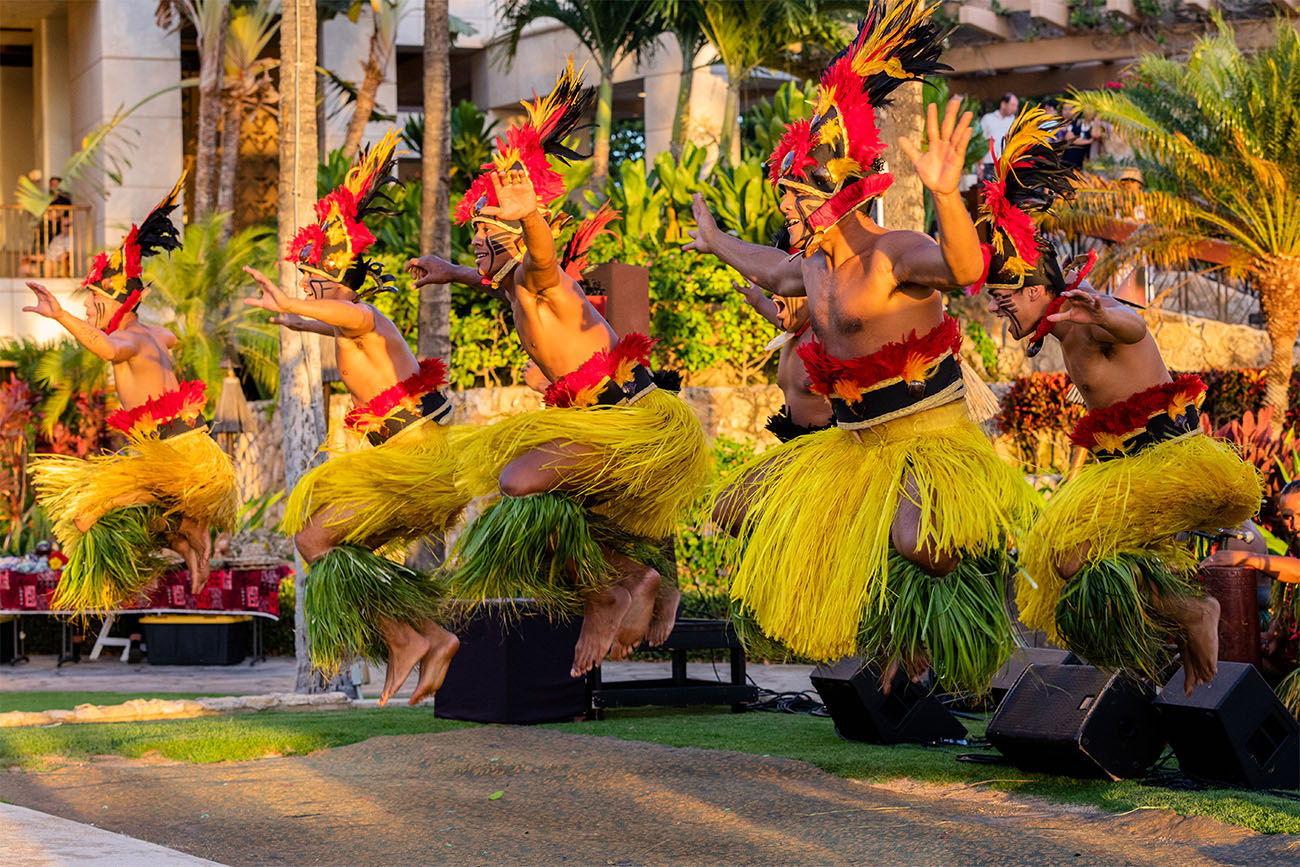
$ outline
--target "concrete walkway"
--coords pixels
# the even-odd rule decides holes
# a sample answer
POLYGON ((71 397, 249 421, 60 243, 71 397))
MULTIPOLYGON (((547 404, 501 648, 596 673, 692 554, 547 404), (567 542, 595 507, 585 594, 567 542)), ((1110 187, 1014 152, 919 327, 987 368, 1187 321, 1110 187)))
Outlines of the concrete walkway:
POLYGON ((30 867, 61 867, 65 865, 87 865, 91 867, 122 867, 126 865, 149 865, 155 867, 195 867, 217 863, 168 848, 77 822, 22 807, 0 802, 0 864, 30 867))
POLYGON ((303 756, 204 765, 105 759, 44 772, 0 774, 0 797, 231 865, 289 864, 352 865, 454 864, 707 865, 789 864, 1008 865, 1180 865, 1296 865, 1299 837, 1261 835, 1201 817, 1183 817, 1157 810, 1118 815, 983 792, 978 786, 875 786, 835 777, 803 762, 724 751, 672 747, 535 728, 483 726, 436 734, 389 736, 303 756))
MULTIPOLYGON (((295 681, 295 661, 288 657, 272 657, 251 667, 246 663, 233 666, 161 666, 123 663, 115 657, 67 664, 59 668, 55 656, 36 656, 28 663, 0 666, 0 710, 4 710, 3 692, 56 691, 107 691, 133 693, 178 692, 212 695, 251 695, 293 692, 295 681)), ((758 686, 778 692, 811 690, 809 665, 771 665, 753 664, 747 667, 750 676, 758 686)), ((669 662, 605 662, 601 675, 606 682, 663 678, 670 676, 669 662)), ((688 675, 693 678, 726 681, 729 677, 728 662, 720 656, 718 663, 688 663, 688 675)), ((384 668, 373 666, 369 669, 370 683, 362 686, 363 697, 376 698, 384 678, 384 668)), ((409 696, 416 680, 412 676, 397 695, 409 696)))

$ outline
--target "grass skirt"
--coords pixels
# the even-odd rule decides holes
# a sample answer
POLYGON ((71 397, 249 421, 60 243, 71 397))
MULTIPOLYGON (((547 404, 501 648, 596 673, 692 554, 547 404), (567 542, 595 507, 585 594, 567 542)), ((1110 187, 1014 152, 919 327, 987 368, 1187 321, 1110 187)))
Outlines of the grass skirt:
POLYGON ((970 420, 962 403, 950 404, 854 433, 833 429, 806 436, 769 450, 737 469, 735 478, 745 478, 753 493, 742 530, 746 543, 732 572, 731 597, 755 619, 766 635, 800 656, 828 661, 863 650, 878 654, 912 656, 932 643, 935 668, 963 688, 977 691, 985 687, 992 659, 1002 656, 1010 635, 1002 615, 989 622, 963 622, 974 611, 987 611, 988 579, 981 558, 999 559, 1008 534, 1032 522, 1039 498, 1015 470, 998 459, 984 434, 970 420), (891 526, 909 473, 919 489, 920 541, 935 551, 967 561, 941 580, 902 565, 890 544, 891 526), (969 645, 959 652, 983 661, 972 667, 959 658, 938 659, 962 643, 961 632, 969 632, 969 645), (989 639, 985 627, 998 634, 989 639))
POLYGON ((1175 538, 1178 533, 1234 527, 1257 512, 1262 494, 1258 474, 1227 445, 1208 436, 1194 435, 1160 443, 1131 456, 1089 465, 1053 495, 1021 547, 1021 573, 1016 597, 1023 622, 1079 652, 1093 664, 1144 670, 1154 662, 1161 625, 1151 607, 1150 594, 1193 593, 1193 588, 1179 575, 1190 574, 1196 565, 1195 554, 1175 538), (1058 572, 1059 565, 1088 545, 1083 571, 1069 588, 1058 572))
POLYGON ((149 553, 170 543, 182 516, 217 529, 233 528, 238 506, 234 472, 230 461, 203 428, 171 437, 139 436, 117 453, 85 459, 65 456, 47 456, 33 460, 32 471, 39 502, 54 521, 54 532, 69 560, 53 604, 76 610, 106 610, 131 601, 154 578, 158 565, 149 553), (96 520, 91 533, 83 535, 74 522, 80 517, 96 520))
POLYGON ((599 592, 621 577, 604 553, 606 548, 659 571, 663 582, 677 582, 676 564, 661 541, 631 533, 604 516, 594 514, 569 496, 553 492, 524 497, 501 497, 460 535, 455 553, 456 569, 449 581, 449 592, 459 608, 469 609, 487 600, 532 599, 543 613, 556 618, 582 614, 584 593, 599 592))
POLYGON ((310 471, 296 485, 286 506, 282 531, 291 536, 305 527, 313 514, 328 506, 338 511, 327 527, 343 529, 339 542, 372 548, 391 543, 403 544, 447 529, 457 518, 470 498, 455 485, 456 460, 444 426, 426 419, 403 430, 376 447, 332 455, 328 461, 310 471))
POLYGON ((379 628, 380 618, 386 618, 418 627, 426 620, 437 620, 442 616, 443 604, 439 587, 430 577, 364 549, 351 546, 340 546, 332 549, 308 568, 304 601, 313 667, 331 676, 356 656, 382 662, 387 659, 387 647, 379 628))
POLYGON ((657 388, 629 406, 552 407, 521 413, 478 429, 463 429, 452 432, 452 445, 460 459, 462 485, 475 497, 497 492, 499 475, 509 462, 531 451, 553 443, 575 444, 592 450, 564 492, 596 511, 629 533, 659 539, 672 533, 677 523, 709 481, 710 455, 701 425, 687 405, 675 395, 657 388))

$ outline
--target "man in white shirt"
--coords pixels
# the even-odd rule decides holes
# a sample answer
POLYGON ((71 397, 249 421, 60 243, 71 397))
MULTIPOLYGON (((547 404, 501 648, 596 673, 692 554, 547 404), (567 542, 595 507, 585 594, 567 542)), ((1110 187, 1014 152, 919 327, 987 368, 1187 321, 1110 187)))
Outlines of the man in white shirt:
POLYGON ((1012 93, 1005 93, 1001 98, 998 109, 985 114, 980 120, 980 128, 983 134, 992 144, 992 149, 981 158, 981 177, 992 181, 995 162, 1001 152, 1004 140, 1011 127, 1017 113, 1019 104, 1017 96, 1012 93))

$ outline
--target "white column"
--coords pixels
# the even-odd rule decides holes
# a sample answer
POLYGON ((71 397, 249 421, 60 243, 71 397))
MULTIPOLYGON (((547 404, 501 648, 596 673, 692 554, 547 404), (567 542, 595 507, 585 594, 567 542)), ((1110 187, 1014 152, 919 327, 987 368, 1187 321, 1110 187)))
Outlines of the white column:
MULTIPOLYGON (((69 4, 67 40, 71 98, 71 126, 75 143, 97 126, 111 118, 119 107, 129 108, 151 94, 180 83, 180 34, 162 30, 154 20, 155 0, 98 0, 69 4)), ((122 184, 107 183, 107 198, 90 201, 96 246, 117 244, 133 220, 138 222, 172 187, 183 168, 181 102, 178 90, 170 90, 138 108, 118 129, 115 147, 131 164, 123 169, 122 184)))
POLYGON ((46 180, 57 173, 74 152, 74 143, 71 118, 67 16, 62 12, 43 18, 34 35, 34 82, 36 90, 36 137, 37 159, 46 180))

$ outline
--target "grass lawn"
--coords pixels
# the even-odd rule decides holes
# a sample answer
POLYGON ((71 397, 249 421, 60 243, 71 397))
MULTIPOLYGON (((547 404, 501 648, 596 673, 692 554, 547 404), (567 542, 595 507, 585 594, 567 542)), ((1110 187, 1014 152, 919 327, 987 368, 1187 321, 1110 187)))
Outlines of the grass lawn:
POLYGON ((41 692, 0 692, 0 712, 23 711, 70 710, 81 704, 114 705, 133 699, 188 699, 211 695, 212 693, 190 693, 156 692, 129 693, 105 691, 77 691, 73 692, 45 691, 41 692))
MULTIPOLYGON (((1176 791, 1129 782, 1082 780, 1025 773, 1011 766, 957 762, 958 754, 989 751, 973 747, 878 746, 842 741, 827 718, 758 712, 733 715, 725 709, 646 709, 608 711, 605 721, 548 726, 561 731, 659 743, 672 746, 731 750, 803 760, 841 777, 869 781, 909 778, 920 782, 981 785, 1063 803, 1092 805, 1111 812, 1161 808, 1187 815, 1203 815, 1265 833, 1300 833, 1300 802, 1268 794, 1230 790, 1176 791)), ((299 754, 361 741, 373 736, 443 732, 470 724, 435 719, 430 708, 390 708, 340 711, 268 712, 173 721, 80 725, 0 730, 0 765, 39 771, 57 756, 77 761, 104 754, 138 757, 153 752, 170 759, 200 763, 299 754)), ((49 696, 62 696, 68 707, 83 701, 100 702, 112 693, 43 693, 31 700, 43 709, 57 706, 49 702, 49 696)), ((982 735, 984 722, 963 720, 974 736, 982 735)))

